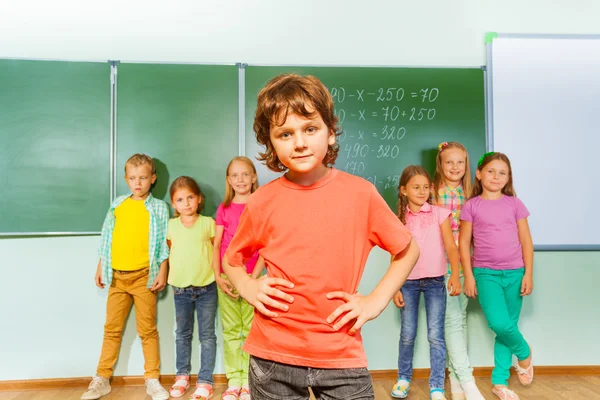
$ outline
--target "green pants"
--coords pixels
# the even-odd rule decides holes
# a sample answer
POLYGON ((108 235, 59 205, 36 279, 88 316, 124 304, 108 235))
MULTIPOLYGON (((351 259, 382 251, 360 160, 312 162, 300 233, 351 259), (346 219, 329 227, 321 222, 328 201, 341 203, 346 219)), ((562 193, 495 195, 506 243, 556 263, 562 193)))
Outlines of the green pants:
POLYGON ((223 327, 224 349, 224 361, 225 371, 229 386, 235 386, 240 387, 248 384, 249 355, 242 348, 251 326, 254 310, 252 306, 240 297, 233 299, 219 289, 218 292, 220 314, 223 327))
POLYGON ((524 275, 524 268, 512 270, 495 270, 484 268, 473 268, 480 303, 489 325, 496 335, 494 349, 494 361, 495 365, 492 374, 492 384, 497 385, 507 385, 511 367, 513 354, 520 360, 526 360, 530 354, 530 348, 518 328, 518 323, 523 299, 520 294, 522 279, 524 275))

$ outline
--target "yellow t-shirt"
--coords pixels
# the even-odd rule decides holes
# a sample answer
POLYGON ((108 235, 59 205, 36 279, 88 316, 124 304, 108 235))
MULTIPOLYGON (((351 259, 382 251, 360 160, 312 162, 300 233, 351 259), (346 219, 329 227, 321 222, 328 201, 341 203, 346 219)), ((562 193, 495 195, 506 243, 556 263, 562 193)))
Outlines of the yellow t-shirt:
POLYGON ((143 200, 135 200, 128 198, 114 210, 115 219, 115 224, 113 233, 112 250, 112 268, 116 270, 129 271, 142 269, 149 266, 149 246, 150 214, 146 208, 143 200))
POLYGON ((215 222, 213 218, 200 215, 192 227, 188 228, 181 222, 180 218, 174 218, 169 221, 167 239, 171 241, 171 245, 169 261, 169 270, 168 283, 173 286, 182 288, 190 286, 205 286, 215 281, 212 264, 213 254, 213 246, 211 240, 215 235, 215 222))

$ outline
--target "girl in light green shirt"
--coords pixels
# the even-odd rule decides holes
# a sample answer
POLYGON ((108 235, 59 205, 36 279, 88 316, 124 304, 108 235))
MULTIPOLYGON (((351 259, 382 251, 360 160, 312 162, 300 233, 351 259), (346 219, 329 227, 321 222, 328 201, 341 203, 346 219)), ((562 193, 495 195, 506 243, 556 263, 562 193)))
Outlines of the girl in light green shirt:
POLYGON ((215 233, 215 221, 210 217, 199 215, 203 205, 204 197, 197 183, 191 177, 181 176, 174 181, 170 188, 171 202, 177 216, 169 221, 167 239, 170 249, 168 283, 173 287, 175 304, 176 324, 176 367, 177 371, 175 381, 169 392, 172 397, 182 397, 190 386, 191 354, 191 345, 194 323, 194 310, 197 314, 199 337, 201 345, 200 360, 201 366, 197 376, 195 390, 191 395, 190 399, 207 399, 213 395, 213 374, 216 356, 216 345, 215 322, 218 301, 217 288, 212 268, 213 244, 215 233))

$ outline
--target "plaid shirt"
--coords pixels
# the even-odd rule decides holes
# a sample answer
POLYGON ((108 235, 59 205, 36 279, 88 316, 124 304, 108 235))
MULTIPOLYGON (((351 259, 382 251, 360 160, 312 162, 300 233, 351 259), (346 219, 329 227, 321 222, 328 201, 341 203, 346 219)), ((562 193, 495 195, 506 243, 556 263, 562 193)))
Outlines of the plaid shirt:
MULTIPOLYGON (((154 198, 150 193, 143 203, 150 214, 149 258, 150 262, 149 268, 150 268, 147 287, 151 287, 160 269, 160 264, 169 257, 169 251, 166 240, 169 217, 169 209, 165 202, 154 198)), ((102 242, 99 249, 99 254, 102 264, 102 280, 106 285, 110 285, 113 277, 112 260, 111 261, 113 233, 116 219, 114 213, 115 209, 127 199, 131 195, 125 195, 119 197, 113 201, 107 214, 104 221, 101 234, 102 242)))
MULTIPOLYGON (((458 247, 461 209, 465 202, 465 198, 462 185, 458 185, 455 189, 448 186, 441 187, 438 191, 437 205, 444 207, 451 210, 451 226, 454 240, 458 247)), ((447 275, 451 276, 451 267, 449 261, 447 275)), ((460 276, 463 277, 463 270, 461 265, 460 268, 460 276)))

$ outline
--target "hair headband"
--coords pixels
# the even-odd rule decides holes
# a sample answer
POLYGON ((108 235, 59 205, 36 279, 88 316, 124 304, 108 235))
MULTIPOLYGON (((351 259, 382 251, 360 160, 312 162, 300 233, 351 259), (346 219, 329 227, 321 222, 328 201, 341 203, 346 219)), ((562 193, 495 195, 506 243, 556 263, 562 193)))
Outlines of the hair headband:
POLYGON ((477 166, 480 167, 486 157, 494 154, 495 152, 491 151, 493 152, 487 152, 482 155, 478 161, 478 162, 477 166))
POLYGON ((448 146, 448 142, 443 142, 438 145, 438 151, 441 152, 444 148, 448 146))

